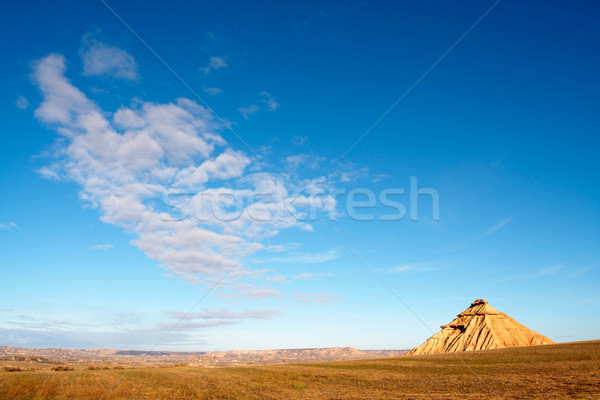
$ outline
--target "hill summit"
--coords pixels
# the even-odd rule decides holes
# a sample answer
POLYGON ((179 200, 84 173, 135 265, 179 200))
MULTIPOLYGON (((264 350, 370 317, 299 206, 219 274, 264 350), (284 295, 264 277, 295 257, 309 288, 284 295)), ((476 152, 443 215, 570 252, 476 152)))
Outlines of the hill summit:
POLYGON ((459 314, 453 321, 446 325, 442 325, 440 330, 421 345, 411 350, 407 355, 420 354, 427 354, 494 349, 499 348, 551 344, 555 343, 546 337, 533 331, 522 325, 506 314, 498 311, 488 304, 487 300, 477 299, 466 310, 459 314))

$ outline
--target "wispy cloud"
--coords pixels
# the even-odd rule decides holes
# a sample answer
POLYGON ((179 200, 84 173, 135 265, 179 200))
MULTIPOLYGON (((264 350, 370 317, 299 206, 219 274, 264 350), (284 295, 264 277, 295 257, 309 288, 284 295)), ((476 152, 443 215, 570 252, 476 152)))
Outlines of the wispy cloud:
POLYGON ((325 159, 316 155, 306 154, 296 154, 292 155, 286 157, 285 161, 288 167, 296 169, 296 168, 305 167, 312 169, 318 168, 320 163, 325 159))
POLYGON ((265 91, 264 91, 260 93, 261 99, 262 97, 262 102, 266 105, 268 110, 273 111, 277 110, 280 106, 278 102, 274 99, 273 95, 265 91))
POLYGON ((452 244, 442 246, 438 251, 445 252, 454 252, 459 251, 476 242, 497 232, 502 229, 512 221, 513 217, 512 215, 493 226, 483 233, 464 240, 460 242, 452 244))
POLYGON ((176 312, 166 312, 171 319, 177 320, 176 324, 172 323, 159 323, 158 326, 162 328, 172 328, 180 330, 189 329, 206 328, 227 325, 237 324, 249 319, 262 320, 272 319, 281 316, 281 312, 276 310, 253 310, 247 309, 240 311, 234 311, 222 309, 216 310, 211 310, 205 309, 201 312, 190 313, 176 312))
MULTIPOLYGON (((271 94, 263 91, 259 95, 261 99, 261 102, 265 104, 266 108, 270 111, 274 111, 278 109, 279 105, 275 100, 271 94)), ((237 108, 242 115, 244 119, 248 119, 262 109, 258 104, 252 104, 237 108)))
POLYGON ((331 273, 303 273, 296 275, 291 278, 292 281, 295 280, 309 279, 312 280, 321 279, 327 277, 333 276, 333 274, 331 273))
POLYGON ((92 251, 93 250, 101 250, 105 251, 109 250, 114 247, 112 244, 98 244, 91 246, 92 251))
POLYGON ((26 98, 22 96, 18 96, 17 100, 15 102, 15 107, 22 110, 27 109, 29 105, 29 102, 26 98))
POLYGON ((277 290, 263 287, 259 287, 254 285, 240 283, 233 286, 231 293, 216 294, 215 297, 228 298, 243 298, 259 300, 263 300, 269 298, 277 297, 281 297, 281 293, 277 290))
POLYGON ((296 249, 301 246, 301 243, 295 242, 291 243, 273 245, 269 245, 265 247, 265 251, 271 252, 278 253, 296 249))
POLYGON ((132 56, 124 50, 115 46, 111 46, 92 37, 91 34, 87 34, 84 38, 82 47, 80 51, 83 64, 83 75, 88 76, 98 76, 105 75, 120 79, 129 80, 139 80, 139 75, 137 69, 137 64, 133 56, 132 56))
POLYGON ((256 105, 249 105, 251 106, 246 106, 238 108, 238 110, 242 115, 245 119, 249 119, 250 117, 251 116, 260 110, 260 107, 256 105))
POLYGON ((210 56, 209 61, 205 67, 200 68, 200 71, 205 75, 203 76, 207 76, 213 71, 219 70, 221 69, 228 68, 228 65, 224 56, 210 56))
POLYGON ((342 296, 337 294, 323 293, 298 293, 296 292, 293 297, 293 300, 302 303, 324 304, 329 303, 337 299, 343 298, 342 296))
POLYGON ((16 223, 12 222, 7 222, 3 223, 0 223, 0 230, 4 229, 5 230, 9 230, 18 229, 18 225, 16 223))
MULTIPOLYGON (((155 343, 157 334, 156 327, 131 329, 114 329, 108 330, 88 329, 84 327, 71 327, 67 329, 56 329, 52 327, 36 329, 24 328, 16 326, 10 327, 0 327, 0 343, 10 343, 30 347, 64 347, 65 342, 76 348, 116 348, 137 349, 145 351, 155 343)), ((170 334, 155 350, 190 350, 197 349, 198 345, 206 343, 202 336, 193 332, 183 332, 177 331, 170 334)))
POLYGON ((36 171, 39 175, 46 179, 59 181, 61 180, 60 176, 56 173, 57 167, 54 167, 54 169, 52 169, 48 167, 42 167, 36 171))
POLYGON ((529 279, 541 278, 555 275, 559 273, 563 269, 563 265, 554 265, 556 266, 544 267, 535 269, 528 271, 523 272, 512 275, 498 281, 498 283, 502 283, 512 281, 516 281, 520 280, 529 279))
POLYGON ((208 87, 204 86, 203 89, 204 92, 212 96, 222 93, 222 89, 215 87, 208 87))
POLYGON ((369 177, 369 169, 365 167, 358 167, 352 163, 345 163, 339 164, 339 169, 333 172, 329 176, 329 180, 338 180, 345 183, 354 182, 361 178, 369 177))
POLYGON ((289 278, 282 276, 277 276, 267 277, 266 280, 277 283, 289 284, 290 283, 297 280, 318 280, 329 277, 334 275, 331 273, 303 273, 295 275, 289 278))
POLYGON ((314 253, 293 253, 287 256, 269 258, 264 260, 264 262, 273 263, 285 263, 308 264, 313 264, 326 262, 334 260, 338 258, 339 251, 337 249, 333 249, 326 252, 314 253))
POLYGON ((307 136, 303 136, 297 135, 292 137, 291 141, 294 145, 299 146, 303 145, 304 144, 308 141, 308 137, 307 136))
POLYGON ((208 321, 200 321, 202 322, 192 321, 180 322, 176 324, 172 323, 158 323, 157 326, 163 329, 184 330, 206 328, 228 325, 232 325, 239 324, 242 320, 212 320, 208 321))
POLYGON ((507 225, 513 218, 513 216, 511 216, 490 228, 489 230, 484 233, 479 237, 480 239, 491 235, 495 233, 507 225))
POLYGON ((2 321, 5 324, 14 325, 22 328, 40 330, 44 331, 51 330, 56 330, 71 329, 75 327, 98 327, 99 325, 91 323, 78 322, 71 319, 43 318, 28 315, 20 314, 15 319, 2 321))
POLYGON ((435 270, 440 268, 437 266, 425 263, 407 263, 405 264, 398 265, 386 271, 386 272, 391 273, 417 272, 425 272, 435 270))
POLYGON ((247 309, 240 311, 233 311, 224 309, 212 310, 205 309, 201 312, 188 313, 178 312, 167 312, 168 316, 175 319, 191 320, 198 319, 272 319, 281 315, 281 312, 277 310, 263 309, 255 310, 247 309))

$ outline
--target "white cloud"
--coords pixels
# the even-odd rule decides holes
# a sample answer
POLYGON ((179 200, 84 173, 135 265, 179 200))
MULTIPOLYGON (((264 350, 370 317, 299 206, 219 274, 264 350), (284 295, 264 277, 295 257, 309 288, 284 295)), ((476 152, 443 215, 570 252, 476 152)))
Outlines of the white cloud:
POLYGON ((21 96, 19 96, 15 102, 15 106, 19 109, 23 110, 29 107, 29 102, 25 97, 21 96))
POLYGON ((300 146, 304 144, 308 141, 308 137, 307 136, 303 136, 295 135, 291 140, 292 143, 297 146, 300 146))
POLYGON ((137 64, 134 58, 124 50, 117 47, 108 45, 93 38, 91 38, 89 34, 84 37, 84 42, 80 52, 83 64, 83 76, 96 76, 107 75, 115 78, 129 80, 135 80, 139 79, 139 75, 137 71, 137 64))
POLYGON ((0 223, 0 230, 5 229, 3 230, 7 230, 18 229, 18 225, 16 223, 12 222, 8 222, 4 223, 0 223))
POLYGON ((277 110, 278 109, 280 105, 279 104, 269 92, 264 91, 260 93, 260 95, 263 103, 267 105, 268 110, 273 111, 277 110))
POLYGON ((174 185, 177 187, 192 187, 202 185, 212 179, 218 179, 225 180, 233 178, 241 177, 244 170, 250 161, 244 154, 228 149, 213 160, 208 160, 197 166, 191 166, 181 170, 175 175, 175 181, 174 185))
POLYGON ((209 75, 211 71, 217 70, 225 68, 229 68, 228 67, 225 57, 221 56, 211 56, 208 63, 206 67, 199 68, 203 73, 205 76, 209 75))
POLYGON ((341 182, 353 182, 361 178, 369 176, 369 170, 365 167, 356 169, 352 166, 348 166, 346 170, 344 170, 337 172, 338 178, 341 182))
POLYGON ((208 94, 212 96, 222 93, 222 89, 215 87, 205 87, 207 86, 203 87, 203 91, 208 94))
POLYGON ((211 56, 209 60, 209 67, 214 70, 222 69, 223 68, 227 68, 228 66, 226 62, 224 57, 218 56, 211 56))
POLYGON ((260 107, 256 105, 249 105, 251 106, 246 106, 238 108, 238 110, 242 115, 245 119, 249 119, 250 116, 254 114, 260 110, 260 107))
POLYGON ((311 169, 315 169, 319 167, 319 163, 324 160, 324 158, 317 156, 309 154, 297 154, 291 155, 286 157, 285 161, 289 167, 293 168, 306 167, 311 169))
MULTIPOLYGON (((134 106, 122 107, 115 112, 101 109, 65 77, 65 58, 58 54, 51 54, 35 63, 32 79, 42 92, 43 100, 35 114, 38 119, 54 128, 63 137, 57 142, 54 162, 38 171, 44 177, 75 182, 79 187, 81 200, 97 209, 103 222, 121 227, 135 236, 134 244, 148 256, 176 275, 184 277, 187 281, 201 283, 231 269, 231 277, 242 276, 245 270, 236 260, 263 247, 256 238, 275 235, 283 229, 294 228, 311 230, 307 214, 315 212, 322 212, 335 204, 335 200, 316 192, 314 180, 296 181, 287 176, 265 172, 245 173, 253 161, 243 153, 231 148, 217 132, 222 129, 208 110, 193 101, 182 98, 167 104, 137 101, 134 106), (232 194, 242 201, 239 217, 233 220, 219 217, 231 214, 234 204, 226 200, 232 194), (183 197, 167 196, 172 192, 190 194, 183 197), (179 218, 180 210, 189 218, 179 218)), ((248 296, 274 295, 267 288, 265 292, 248 292, 248 296)))
POLYGON ((105 251, 109 250, 114 247, 112 244, 98 244, 91 246, 92 251, 93 250, 101 250, 105 251))
MULTIPOLYGON (((61 180, 56 171, 49 167, 43 167, 39 169, 36 172, 42 176, 43 178, 51 180, 57 180, 57 181, 61 180)), ((57 168, 55 165, 53 168, 57 168)))

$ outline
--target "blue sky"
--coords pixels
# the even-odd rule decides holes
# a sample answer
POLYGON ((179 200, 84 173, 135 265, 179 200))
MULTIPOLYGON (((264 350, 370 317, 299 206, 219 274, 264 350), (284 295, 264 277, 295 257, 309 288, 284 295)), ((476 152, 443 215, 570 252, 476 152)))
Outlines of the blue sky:
POLYGON ((493 2, 221 2, 136 2, 108 3, 137 36, 100 2, 14 3, 0 16, 3 33, 0 176, 3 189, 0 204, 0 346, 205 350, 348 346, 368 349, 415 347, 478 297, 556 342, 598 338, 600 259, 598 138, 600 7, 594 3, 502 1, 495 7, 346 155, 347 150, 492 6, 493 2), (411 202, 411 179, 439 196, 439 219, 433 219, 434 200, 428 195, 418 195, 418 211, 411 202), (367 202, 371 192, 376 206, 352 209, 352 200, 367 202), (401 202, 405 217, 379 199, 401 202))

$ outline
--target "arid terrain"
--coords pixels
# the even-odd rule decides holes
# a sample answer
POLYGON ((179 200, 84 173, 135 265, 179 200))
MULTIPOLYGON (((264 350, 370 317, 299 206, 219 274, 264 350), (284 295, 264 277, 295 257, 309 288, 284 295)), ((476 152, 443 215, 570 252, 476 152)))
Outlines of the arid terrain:
POLYGON ((12 366, 24 369, 50 369, 57 365, 67 364, 76 367, 87 367, 91 366, 112 368, 117 367, 145 367, 183 365, 213 367, 294 363, 300 363, 367 359, 398 356, 405 354, 409 350, 360 350, 350 347, 302 349, 250 350, 194 352, 145 351, 105 349, 30 348, 12 347, 0 347, 0 366, 12 366))
MULTIPOLYGON (((0 371, 0 398, 5 399, 286 399, 290 398, 307 399, 518 399, 600 399, 600 341, 571 343, 456 353, 428 355, 401 356, 392 358, 301 364, 246 366, 215 368, 184 366, 88 370, 82 363, 73 364, 74 370, 54 371, 47 367, 42 370, 14 372, 0 371)), ((14 364, 20 362, 35 362, 31 361, 10 361, 14 364)))

